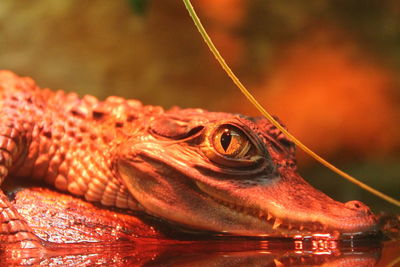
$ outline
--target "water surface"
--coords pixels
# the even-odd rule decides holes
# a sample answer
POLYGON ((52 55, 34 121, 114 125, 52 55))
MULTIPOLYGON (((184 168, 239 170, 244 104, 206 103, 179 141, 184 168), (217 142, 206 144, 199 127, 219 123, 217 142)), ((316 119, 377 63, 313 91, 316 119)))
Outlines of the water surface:
POLYGON ((18 265, 69 265, 88 266, 97 265, 118 266, 400 266, 400 241, 389 241, 381 242, 377 240, 366 240, 362 242, 356 242, 350 241, 342 242, 322 240, 294 241, 274 240, 270 241, 262 240, 235 240, 225 241, 221 240, 205 241, 163 241, 147 239, 138 239, 137 242, 123 242, 107 245, 94 243, 61 245, 52 247, 46 251, 24 250, 3 250, 0 256, 0 261, 2 266, 13 264, 18 265))

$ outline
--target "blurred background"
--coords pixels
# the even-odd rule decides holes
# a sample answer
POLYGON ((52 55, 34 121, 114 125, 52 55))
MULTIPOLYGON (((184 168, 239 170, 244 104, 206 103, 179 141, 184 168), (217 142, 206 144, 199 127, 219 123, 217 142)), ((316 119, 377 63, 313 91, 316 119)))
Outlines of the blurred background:
MULTIPOLYGON (((318 153, 366 183, 395 197, 400 198, 400 4, 398 0, 331 0, 284 1, 262 0, 193 0, 193 4, 212 38, 231 67, 268 111, 280 117, 292 133, 318 153)), ((218 65, 202 40, 189 17, 181 0, 118 0, 64 1, 42 0, 2 0, 0 4, 0 68, 12 70, 20 75, 33 77, 41 87, 77 92, 81 95, 92 94, 102 99, 109 95, 140 99, 146 104, 161 105, 167 108, 177 105, 183 107, 202 107, 210 110, 259 115, 243 97, 218 65)), ((344 180, 299 151, 298 156, 300 172, 311 184, 340 201, 359 199, 371 206, 375 212, 384 211, 399 212, 399 210, 344 180)))

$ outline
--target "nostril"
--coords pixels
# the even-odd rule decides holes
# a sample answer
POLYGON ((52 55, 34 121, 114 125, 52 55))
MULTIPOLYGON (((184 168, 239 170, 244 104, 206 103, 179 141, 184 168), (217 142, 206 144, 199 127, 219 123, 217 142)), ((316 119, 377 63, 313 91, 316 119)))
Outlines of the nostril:
POLYGON ((346 207, 351 209, 354 210, 362 212, 369 214, 372 214, 368 206, 367 206, 363 203, 359 201, 353 200, 355 201, 350 201, 346 203, 345 204, 346 207))

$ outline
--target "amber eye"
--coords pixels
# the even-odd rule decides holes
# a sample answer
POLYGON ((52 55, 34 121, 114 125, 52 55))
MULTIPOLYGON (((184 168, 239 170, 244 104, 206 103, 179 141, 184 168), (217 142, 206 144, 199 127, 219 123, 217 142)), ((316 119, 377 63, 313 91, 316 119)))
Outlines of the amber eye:
POLYGON ((242 158, 246 155, 250 148, 251 144, 247 137, 241 130, 234 126, 230 125, 220 125, 214 133, 212 141, 214 147, 219 154, 233 158, 242 158))

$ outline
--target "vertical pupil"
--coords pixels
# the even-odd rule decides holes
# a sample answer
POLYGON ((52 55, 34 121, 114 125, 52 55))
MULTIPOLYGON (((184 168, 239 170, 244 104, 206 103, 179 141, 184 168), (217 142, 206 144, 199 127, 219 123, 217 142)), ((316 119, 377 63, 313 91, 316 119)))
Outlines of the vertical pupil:
POLYGON ((224 129, 224 131, 221 136, 221 144, 224 150, 227 151, 228 148, 231 142, 232 137, 230 132, 229 129, 224 129))

